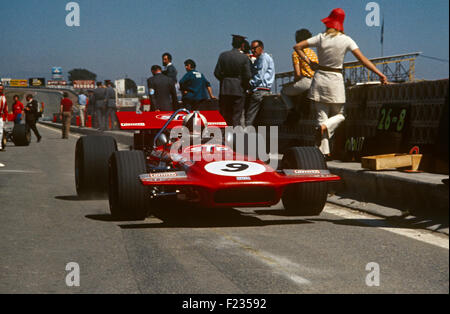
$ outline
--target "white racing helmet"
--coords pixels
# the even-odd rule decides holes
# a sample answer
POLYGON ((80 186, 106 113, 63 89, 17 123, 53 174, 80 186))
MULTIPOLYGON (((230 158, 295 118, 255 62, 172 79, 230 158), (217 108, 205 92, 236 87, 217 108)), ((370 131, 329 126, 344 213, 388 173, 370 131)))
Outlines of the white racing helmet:
POLYGON ((199 135, 203 134, 203 133, 207 127, 208 124, 206 119, 203 115, 198 112, 200 111, 194 111, 186 116, 183 121, 183 126, 187 128, 192 135, 199 135))

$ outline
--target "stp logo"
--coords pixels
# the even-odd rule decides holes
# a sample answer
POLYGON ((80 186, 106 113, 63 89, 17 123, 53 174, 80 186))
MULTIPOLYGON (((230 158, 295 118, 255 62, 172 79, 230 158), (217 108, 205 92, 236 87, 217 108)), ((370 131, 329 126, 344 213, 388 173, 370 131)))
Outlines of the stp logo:
POLYGON ((184 153, 198 153, 203 152, 208 153, 229 151, 230 149, 231 148, 222 145, 208 144, 203 144, 205 145, 200 145, 190 146, 184 149, 184 153))
MULTIPOLYGON (((156 116, 156 119, 164 120, 166 121, 170 119, 171 115, 172 114, 161 114, 156 116)), ((173 121, 183 121, 186 114, 177 114, 173 121)))

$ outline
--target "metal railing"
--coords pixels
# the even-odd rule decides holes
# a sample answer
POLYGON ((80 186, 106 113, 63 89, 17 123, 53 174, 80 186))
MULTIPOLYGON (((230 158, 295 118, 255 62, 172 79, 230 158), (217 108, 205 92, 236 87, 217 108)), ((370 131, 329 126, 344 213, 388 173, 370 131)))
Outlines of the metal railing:
MULTIPOLYGON (((370 61, 378 67, 382 73, 386 75, 389 81, 394 82, 413 82, 415 79, 415 60, 422 52, 416 52, 414 53, 404 54, 370 59, 370 61)), ((378 80, 378 76, 367 69, 358 61, 344 62, 344 80, 346 85, 350 86, 358 83, 374 81, 378 80)), ((294 78, 294 71, 278 73, 275 76, 275 93, 278 93, 281 87, 285 84, 292 82, 294 78)))

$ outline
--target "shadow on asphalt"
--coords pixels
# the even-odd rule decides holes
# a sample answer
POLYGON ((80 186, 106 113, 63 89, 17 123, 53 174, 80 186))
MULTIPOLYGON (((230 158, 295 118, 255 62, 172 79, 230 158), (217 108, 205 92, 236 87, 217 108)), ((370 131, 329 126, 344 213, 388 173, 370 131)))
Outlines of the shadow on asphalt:
POLYGON ((113 215, 107 214, 96 214, 94 215, 86 215, 85 218, 86 218, 97 221, 108 222, 126 222, 131 220, 122 219, 111 216, 113 215))
MULTIPOLYGON (((337 225, 341 225, 363 227, 384 227, 395 228, 418 229, 425 229, 429 228, 435 230, 439 230, 449 228, 448 216, 439 217, 432 217, 418 216, 398 217, 391 217, 383 219, 327 219, 318 217, 308 218, 308 221, 323 222, 329 222, 337 225)), ((285 217, 294 217, 299 216, 294 213, 289 212, 285 210, 255 210, 255 214, 261 214, 285 217)))
POLYGON ((67 201, 82 201, 82 199, 81 199, 76 195, 72 195, 68 196, 55 196, 55 199, 67 201))
POLYGON ((107 200, 107 197, 104 195, 93 195, 92 197, 86 198, 81 198, 77 195, 67 195, 65 196, 55 196, 55 199, 66 201, 90 201, 107 200))
POLYGON ((187 209, 158 209, 153 216, 163 221, 162 222, 135 224, 122 224, 118 226, 123 229, 150 229, 173 228, 206 228, 229 227, 260 227, 274 225, 291 225, 308 224, 312 222, 303 219, 293 220, 294 219, 286 220, 279 219, 277 220, 263 220, 251 213, 245 213, 232 208, 212 209, 206 209, 191 208, 187 209))
POLYGON ((449 227, 448 222, 444 223, 439 223, 425 218, 415 217, 409 219, 405 219, 400 217, 392 217, 394 218, 378 219, 338 219, 334 220, 330 219, 322 219, 320 218, 308 219, 309 221, 320 222, 327 222, 332 223, 337 225, 352 226, 360 227, 385 228, 419 229, 429 229, 437 231, 437 230, 446 229, 449 227))

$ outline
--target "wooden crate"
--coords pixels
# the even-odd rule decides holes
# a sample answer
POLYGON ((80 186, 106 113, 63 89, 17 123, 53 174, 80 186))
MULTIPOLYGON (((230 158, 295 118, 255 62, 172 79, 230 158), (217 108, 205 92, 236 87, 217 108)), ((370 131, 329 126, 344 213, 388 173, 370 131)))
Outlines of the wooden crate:
POLYGON ((397 168, 407 167, 411 167, 411 171, 417 171, 419 167, 422 156, 421 154, 388 154, 384 155, 380 155, 363 157, 361 159, 361 167, 373 170, 379 170, 397 168))

